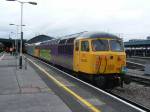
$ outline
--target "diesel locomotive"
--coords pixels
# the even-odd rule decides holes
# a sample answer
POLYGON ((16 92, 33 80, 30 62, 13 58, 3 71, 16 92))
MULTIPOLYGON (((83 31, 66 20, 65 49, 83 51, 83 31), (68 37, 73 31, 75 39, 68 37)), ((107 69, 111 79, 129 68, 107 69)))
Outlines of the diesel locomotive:
POLYGON ((71 70, 75 72, 79 75, 84 74, 84 76, 88 77, 93 81, 100 87, 108 88, 113 87, 119 86, 123 86, 123 83, 129 84, 130 82, 130 78, 125 75, 127 70, 126 67, 126 56, 122 39, 113 34, 97 32, 82 32, 80 33, 64 36, 60 38, 54 39, 39 43, 31 44, 27 44, 26 47, 27 53, 34 56, 48 61, 53 64, 58 65, 71 70))

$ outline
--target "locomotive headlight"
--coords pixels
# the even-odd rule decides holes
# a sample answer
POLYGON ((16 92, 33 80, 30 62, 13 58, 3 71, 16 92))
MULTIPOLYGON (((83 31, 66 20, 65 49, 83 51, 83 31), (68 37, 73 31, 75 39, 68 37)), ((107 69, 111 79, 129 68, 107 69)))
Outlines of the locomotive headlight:
POLYGON ((121 70, 122 75, 123 74, 127 73, 127 67, 125 66, 123 66, 121 70))

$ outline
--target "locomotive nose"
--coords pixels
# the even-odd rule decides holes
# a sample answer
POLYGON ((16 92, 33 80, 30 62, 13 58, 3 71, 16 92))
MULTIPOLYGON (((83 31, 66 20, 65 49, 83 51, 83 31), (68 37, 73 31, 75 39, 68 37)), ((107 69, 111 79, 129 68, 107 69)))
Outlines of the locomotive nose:
POLYGON ((126 64, 125 61, 125 57, 124 55, 120 55, 112 53, 113 54, 108 54, 96 56, 96 68, 99 74, 100 73, 122 73, 126 72, 124 68, 125 68, 126 64))
POLYGON ((108 70, 105 70, 109 73, 110 72, 118 73, 122 73, 126 72, 126 71, 125 67, 126 69, 125 65, 126 66, 125 60, 125 56, 124 55, 116 54, 110 54, 108 57, 110 58, 107 58, 107 64, 108 62, 106 69, 108 70))

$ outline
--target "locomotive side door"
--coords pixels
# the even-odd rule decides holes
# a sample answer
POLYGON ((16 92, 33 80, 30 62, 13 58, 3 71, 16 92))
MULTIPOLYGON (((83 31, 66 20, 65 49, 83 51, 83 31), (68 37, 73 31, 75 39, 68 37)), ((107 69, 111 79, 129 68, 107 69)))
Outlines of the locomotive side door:
POLYGON ((91 67, 90 58, 90 47, 89 40, 87 39, 83 39, 85 40, 81 40, 80 45, 81 46, 80 49, 80 62, 79 60, 80 64, 80 67, 79 68, 80 72, 89 73, 91 72, 91 68, 90 65, 91 67))
POLYGON ((79 47, 79 40, 76 40, 74 44, 74 49, 73 62, 73 70, 77 72, 79 71, 79 61, 80 57, 79 59, 80 54, 79 56, 80 52, 79 47))

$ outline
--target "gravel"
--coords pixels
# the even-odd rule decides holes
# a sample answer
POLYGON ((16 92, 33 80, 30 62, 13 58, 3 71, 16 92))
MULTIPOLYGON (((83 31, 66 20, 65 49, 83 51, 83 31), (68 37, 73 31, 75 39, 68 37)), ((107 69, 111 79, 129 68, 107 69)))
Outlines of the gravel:
POLYGON ((150 87, 146 87, 146 86, 135 83, 131 83, 130 85, 124 85, 124 88, 122 88, 118 87, 112 90, 113 93, 118 95, 122 97, 132 101, 136 103, 144 106, 150 109, 150 87))

